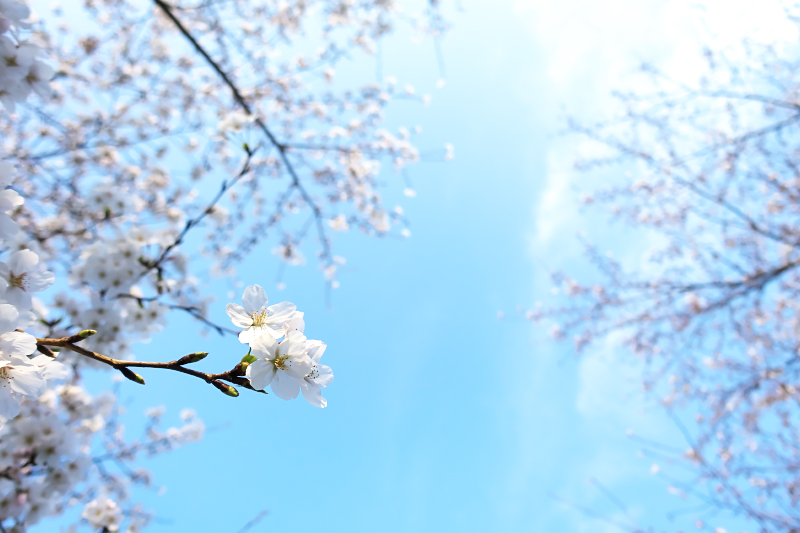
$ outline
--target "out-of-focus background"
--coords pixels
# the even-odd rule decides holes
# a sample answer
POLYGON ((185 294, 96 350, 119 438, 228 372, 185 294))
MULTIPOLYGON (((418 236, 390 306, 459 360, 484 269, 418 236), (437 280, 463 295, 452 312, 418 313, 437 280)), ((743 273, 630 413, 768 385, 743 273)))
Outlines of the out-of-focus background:
MULTIPOLYGON (((455 28, 442 42, 443 69, 429 40, 416 46, 402 30, 382 45, 379 66, 362 62, 352 66, 396 78, 434 96, 429 107, 397 105, 390 110, 390 124, 423 127, 417 145, 439 149, 447 141, 456 147, 452 162, 423 162, 407 172, 417 197, 404 200, 400 177, 385 193, 402 200, 411 225, 410 239, 365 239, 356 235, 339 238, 337 252, 348 259, 327 305, 323 281, 314 265, 285 268, 283 290, 276 289, 277 259, 266 252, 250 257, 238 272, 244 284, 263 284, 273 303, 287 299, 306 312, 308 334, 329 344, 323 361, 333 367, 336 381, 324 391, 329 407, 317 410, 303 401, 284 402, 274 396, 222 398, 216 390, 182 377, 149 372, 145 391, 126 381, 120 388, 132 414, 163 403, 172 422, 182 407, 194 406, 210 428, 203 441, 148 463, 166 490, 143 493, 142 499, 158 516, 150 531, 238 531, 223 509, 238 517, 270 513, 249 531, 617 531, 616 521, 633 521, 671 530, 682 527, 667 514, 688 504, 669 494, 652 457, 640 455, 627 430, 665 444, 684 445, 673 423, 639 393, 637 369, 623 363, 611 340, 576 359, 571 348, 550 342, 546 327, 533 325, 520 313, 550 293, 549 271, 569 265, 580 273, 578 230, 620 255, 640 253, 640 243, 581 213, 577 199, 581 191, 599 185, 571 171, 577 148, 571 139, 559 137, 565 111, 586 121, 602 117, 610 95, 643 60, 689 75, 697 69, 702 43, 777 30, 780 14, 767 3, 648 0, 463 1, 446 9, 455 28)), ((234 338, 197 338, 195 323, 176 315, 168 332, 135 349, 140 358, 159 359, 196 348, 209 351, 208 369, 243 356, 242 346, 234 338)), ((211 282, 208 288, 219 296, 211 317, 225 324, 224 303, 241 299, 241 291, 211 282)), ((98 390, 109 385, 104 373, 90 381, 98 390)), ((52 531, 52 523, 43 523, 33 530, 52 531)), ((133 416, 129 432, 139 431, 133 416)))

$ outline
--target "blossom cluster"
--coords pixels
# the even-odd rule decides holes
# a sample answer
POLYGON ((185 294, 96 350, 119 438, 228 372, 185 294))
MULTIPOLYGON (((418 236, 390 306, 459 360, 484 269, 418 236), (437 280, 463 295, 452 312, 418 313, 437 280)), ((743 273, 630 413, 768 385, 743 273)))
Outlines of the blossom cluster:
MULTIPOLYGON (((334 253, 332 234, 356 230, 368 235, 408 234, 402 206, 389 202, 386 183, 413 199, 408 166, 427 157, 414 145, 421 128, 385 126, 386 109, 399 99, 427 104, 431 99, 393 77, 347 86, 335 78, 339 62, 374 52, 377 42, 391 31, 400 11, 393 1, 337 2, 298 0, 230 5, 84 1, 36 15, 16 0, 0 0, 0 189, 0 454, 11 454, 0 477, 0 530, 22 531, 45 516, 56 516, 69 506, 84 506, 77 529, 140 531, 147 517, 131 503, 131 484, 150 485, 151 475, 128 466, 139 452, 159 453, 202 437, 203 425, 192 413, 183 413, 184 426, 158 432, 159 409, 150 412, 145 438, 130 445, 108 395, 91 398, 80 386, 87 370, 104 369, 141 383, 145 380, 120 363, 137 359, 137 347, 164 329, 170 314, 187 313, 204 332, 232 333, 232 328, 214 323, 203 280, 215 275, 236 286, 236 264, 271 238, 278 271, 315 260, 329 288, 339 287, 339 270, 346 260, 334 253), (46 342, 77 337, 76 344, 46 342), (34 446, 22 441, 33 430, 34 446), (106 467, 125 464, 118 474, 106 467)), ((305 337, 304 315, 289 303, 270 306, 264 289, 248 286, 240 306, 229 304, 228 311, 248 354, 220 379, 206 380, 227 394, 237 395, 236 387, 266 390, 287 401, 301 394, 314 406, 327 406, 321 390, 333 381, 332 369, 319 363, 327 345, 305 337)), ((440 35, 446 27, 430 4, 431 23, 415 23, 417 34, 440 35)), ((448 145, 433 157, 452 158, 448 145)))
POLYGON ((54 70, 40 59, 41 49, 35 44, 20 40, 19 30, 29 28, 30 9, 25 5, 14 0, 3 0, 0 4, 0 100, 7 109, 13 112, 17 104, 25 101, 32 92, 45 96, 51 92, 49 81, 53 78, 54 70))
POLYGON ((260 285, 252 285, 243 290, 242 304, 228 303, 226 310, 234 325, 243 329, 239 334, 239 340, 251 348, 243 360, 246 365, 246 376, 254 390, 264 390, 269 386, 275 395, 284 400, 296 399, 300 391, 310 404, 324 409, 328 401, 322 397, 321 390, 334 381, 331 368, 319 363, 327 345, 320 341, 307 339, 305 335, 304 313, 297 311, 295 305, 284 301, 269 307, 267 294, 260 285))
MULTIPOLYGON (((124 427, 117 422, 120 410, 110 392, 91 397, 81 386, 64 385, 48 389, 37 399, 22 403, 20 416, 6 421, 0 429, 0 522, 7 531, 21 531, 49 516, 57 516, 69 507, 85 501, 82 517, 93 530, 118 531, 123 522, 123 510, 119 504, 129 499, 131 482, 148 487, 153 476, 145 470, 113 472, 109 465, 128 465, 142 452, 151 455, 161 453, 200 439, 204 431, 203 423, 190 411, 182 413, 183 425, 163 431, 156 430, 162 411, 148 412, 149 422, 144 439, 127 443, 123 438, 124 427), (98 438, 103 442, 101 448, 95 445, 98 438)), ((149 521, 149 515, 135 508, 125 509, 129 518, 126 531, 138 531, 149 521)))

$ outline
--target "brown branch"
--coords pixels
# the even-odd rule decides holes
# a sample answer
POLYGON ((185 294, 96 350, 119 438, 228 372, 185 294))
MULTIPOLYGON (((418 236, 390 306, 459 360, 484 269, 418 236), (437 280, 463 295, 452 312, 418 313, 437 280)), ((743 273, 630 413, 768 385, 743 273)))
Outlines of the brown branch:
POLYGON ((74 344, 90 335, 82 336, 80 334, 62 338, 37 338, 37 347, 48 350, 48 346, 60 347, 82 355, 117 369, 127 378, 137 383, 144 384, 143 378, 129 369, 132 368, 156 368, 175 371, 196 377, 214 386, 229 396, 238 396, 238 392, 235 388, 220 382, 227 381, 247 389, 266 394, 266 392, 254 389, 246 378, 242 362, 225 372, 212 374, 189 369, 184 366, 198 361, 208 356, 207 352, 196 352, 169 362, 151 362, 118 360, 86 349, 74 344))

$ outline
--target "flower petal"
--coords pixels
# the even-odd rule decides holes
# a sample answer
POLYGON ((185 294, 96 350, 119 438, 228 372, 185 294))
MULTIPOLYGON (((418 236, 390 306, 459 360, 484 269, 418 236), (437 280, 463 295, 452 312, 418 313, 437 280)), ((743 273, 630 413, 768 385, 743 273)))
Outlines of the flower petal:
POLYGON ((289 302, 282 302, 268 307, 268 312, 271 318, 275 321, 286 321, 291 319, 296 310, 296 305, 289 302))
POLYGON ((266 293, 262 287, 258 285, 253 285, 245 288, 242 299, 242 302, 245 310, 248 314, 252 314, 266 306, 268 303, 268 298, 266 293))
POLYGON ((327 347, 327 346, 324 342, 316 340, 308 340, 306 344, 306 348, 307 352, 313 363, 318 363, 321 357, 324 353, 327 347))
POLYGON ((275 395, 284 400, 290 400, 295 398, 298 396, 300 389, 300 384, 299 380, 287 374, 287 372, 282 371, 278 371, 274 379, 271 384, 271 388, 275 395))
POLYGON ((246 328, 252 325, 252 319, 241 305, 233 303, 226 304, 226 312, 236 327, 246 328))
POLYGON ((246 375, 252 387, 257 390, 263 390, 274 380, 276 373, 276 369, 274 364, 263 359, 259 359, 248 366, 246 370, 246 375))
POLYGON ((285 372, 289 375, 296 379, 303 379, 306 375, 310 373, 313 365, 309 357, 303 353, 299 355, 292 355, 287 359, 285 364, 286 366, 285 372))
POLYGON ((280 356, 305 354, 306 350, 306 338, 302 333, 296 332, 289 332, 284 340, 278 346, 280 356))
POLYGON ((31 270, 38 264, 39 258, 37 254, 29 250, 21 250, 12 254, 8 262, 8 266, 10 270, 14 275, 18 276, 31 270))
POLYGON ((325 398, 322 397, 320 388, 313 383, 308 383, 307 381, 303 381, 300 385, 304 397, 311 405, 322 408, 327 407, 327 402, 325 398))
MULTIPOLYGON (((11 391, 8 387, 4 388, 0 387, 0 416, 8 420, 9 420, 17 416, 20 412, 20 405, 22 398, 11 391)), ((2 380, 3 382, 7 382, 9 380, 2 380)))
POLYGON ((7 303, 15 306, 22 311, 27 311, 31 309, 32 305, 32 296, 28 293, 16 287, 12 287, 7 289, 3 297, 7 303))
POLYGON ((38 367, 32 364, 25 364, 20 358, 16 358, 12 361, 13 365, 13 370, 11 370, 10 388, 15 392, 28 397, 34 398, 40 396, 46 387, 46 382, 43 378, 38 367))
POLYGON ((26 287, 29 292, 37 292, 42 291, 49 287, 54 283, 55 279, 54 273, 47 271, 34 271, 27 274, 26 279, 26 287))
POLYGON ((334 379, 333 373, 331 368, 325 365, 316 365, 316 375, 313 380, 315 384, 322 388, 326 387, 332 383, 334 379))
POLYGON ((260 359, 274 359, 278 345, 277 341, 270 335, 261 335, 250 342, 250 348, 252 349, 253 355, 260 359))
POLYGON ((0 335, 0 351, 4 358, 19 357, 23 357, 32 354, 36 349, 36 338, 30 334, 21 332, 12 331, 0 335))
POLYGON ((0 304, 0 334, 11 332, 15 330, 19 321, 19 312, 15 306, 8 304, 0 304))
POLYGON ((286 331, 291 331, 296 332, 303 333, 305 326, 302 312, 295 312, 292 318, 285 323, 286 331))
POLYGON ((9 240, 15 237, 19 230, 18 224, 7 215, 4 213, 0 213, 0 238, 4 240, 9 240))

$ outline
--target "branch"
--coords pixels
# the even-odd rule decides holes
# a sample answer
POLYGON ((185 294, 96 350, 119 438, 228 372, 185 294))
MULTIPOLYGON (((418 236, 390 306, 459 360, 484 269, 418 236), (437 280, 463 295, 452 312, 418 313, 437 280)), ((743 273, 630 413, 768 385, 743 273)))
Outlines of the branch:
MULTIPOLYGON (((185 312, 195 319, 214 329, 218 334, 222 335, 227 334, 238 335, 239 331, 220 325, 210 320, 203 315, 200 309, 194 306, 184 306, 176 304, 162 304, 173 310, 180 310, 185 312)), ((160 296, 145 297, 143 296, 136 296, 132 294, 120 294, 115 297, 118 299, 126 298, 136 300, 140 306, 145 302, 159 301, 160 296)))
POLYGON ((202 212, 195 217, 187 221, 182 231, 170 245, 165 248, 156 260, 150 261, 142 261, 143 266, 148 267, 142 275, 143 276, 155 268, 161 274, 161 266, 171 251, 182 243, 187 234, 192 228, 196 226, 208 215, 213 212, 215 206, 223 196, 225 192, 235 185, 238 181, 250 171, 250 163, 255 151, 259 148, 251 149, 246 143, 244 146, 247 156, 242 169, 231 181, 224 180, 218 192, 202 212))
POLYGON ((329 242, 324 230, 321 208, 315 203, 308 192, 302 184, 294 167, 287 157, 286 150, 287 146, 279 142, 266 125, 263 120, 254 114, 238 88, 217 62, 211 58, 209 54, 198 42, 172 11, 172 7, 162 0, 152 0, 176 26, 184 36, 204 58, 229 88, 234 99, 248 116, 253 116, 255 122, 273 146, 277 149, 284 164, 292 180, 292 187, 298 191, 304 200, 311 208, 315 216, 317 231, 323 250, 322 258, 329 265, 332 257, 329 242))
POLYGON ((239 395, 238 391, 233 387, 220 382, 223 380, 257 392, 268 393, 253 388, 245 377, 245 366, 241 362, 228 371, 214 374, 206 373, 186 368, 185 365, 197 362, 205 358, 209 354, 205 352, 197 352, 189 354, 179 359, 168 362, 150 362, 118 360, 86 349, 74 344, 95 333, 91 330, 85 330, 79 334, 68 337, 58 338, 36 338, 37 345, 43 353, 50 351, 48 346, 60 347, 85 356, 119 370, 125 377, 140 384, 145 384, 144 379, 139 375, 130 370, 131 367, 156 368, 175 371, 196 377, 214 386, 225 394, 235 397, 239 395))

